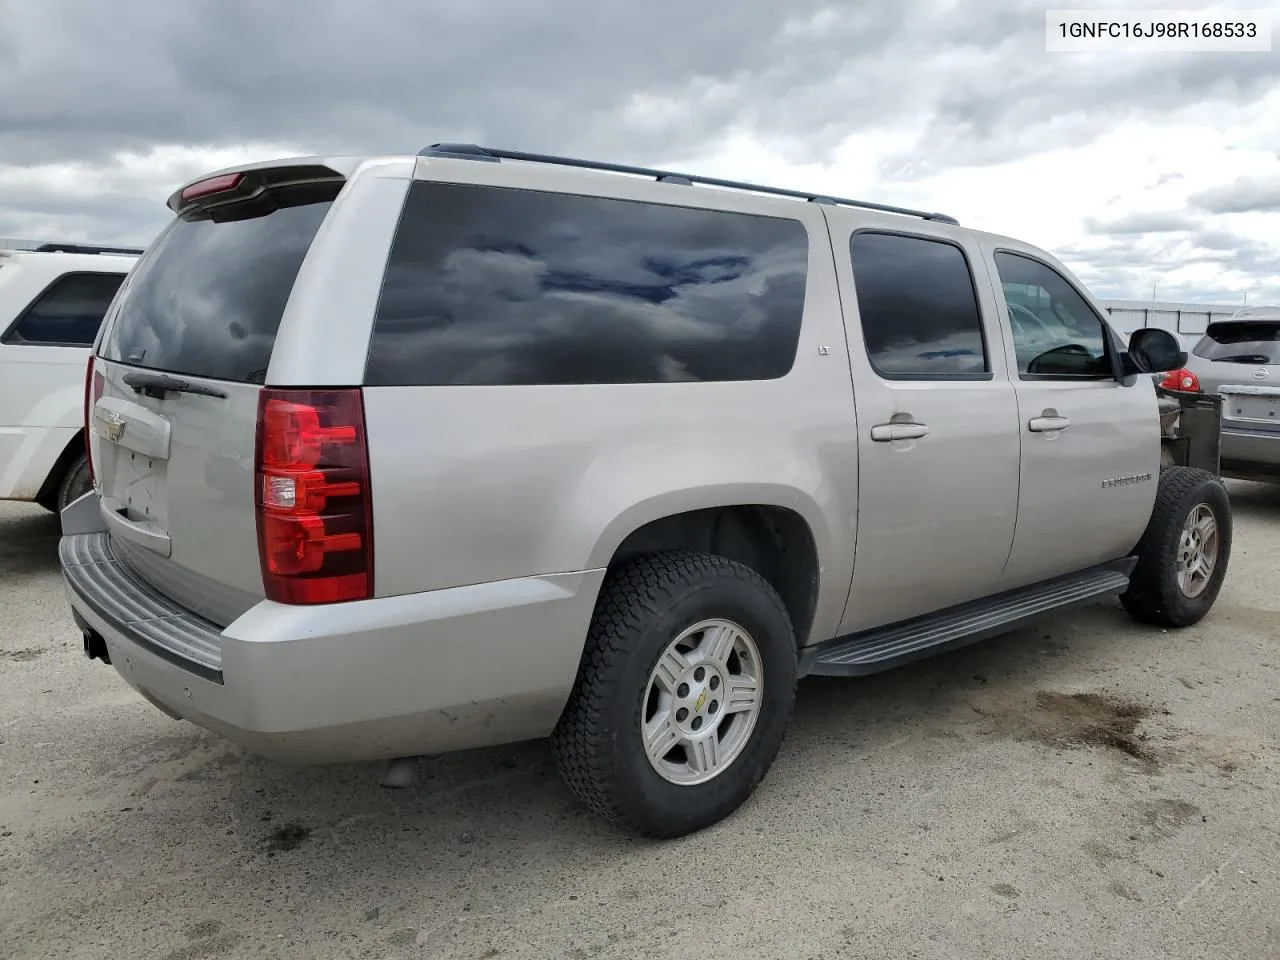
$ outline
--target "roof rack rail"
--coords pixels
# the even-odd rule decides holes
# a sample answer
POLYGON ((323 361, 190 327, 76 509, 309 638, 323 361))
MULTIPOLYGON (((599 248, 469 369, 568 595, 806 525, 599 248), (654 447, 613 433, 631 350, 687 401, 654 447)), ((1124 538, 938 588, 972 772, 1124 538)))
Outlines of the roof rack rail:
POLYGON ((145 251, 140 248, 120 247, 74 243, 46 242, 34 247, 32 252, 58 252, 84 254, 106 254, 141 255, 145 251))
POLYGON ((506 159, 510 160, 540 163, 651 177, 660 182, 687 185, 700 184, 794 198, 812 202, 854 207, 915 217, 959 226, 958 220, 945 214, 769 186, 642 167, 501 149, 461 143, 436 143, 419 151, 418 156, 496 162, 506 159))

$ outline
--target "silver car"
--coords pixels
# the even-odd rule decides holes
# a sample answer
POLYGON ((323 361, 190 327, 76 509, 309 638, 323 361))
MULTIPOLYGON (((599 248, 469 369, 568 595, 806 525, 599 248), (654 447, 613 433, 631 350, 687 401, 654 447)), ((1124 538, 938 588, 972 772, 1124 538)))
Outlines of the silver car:
POLYGON ((1184 356, 1168 333, 1144 329, 1122 343, 1097 303, 1058 260, 1027 243, 965 228, 941 214, 638 168, 451 144, 410 156, 290 159, 215 172, 173 193, 171 222, 131 273, 110 308, 87 370, 85 396, 94 490, 63 511, 62 568, 88 655, 107 661, 152 704, 268 756, 294 763, 389 760, 387 782, 402 784, 418 755, 548 736, 567 783, 584 802, 616 823, 649 836, 679 836, 725 818, 751 794, 780 750, 801 675, 864 675, 989 636, 1079 603, 1117 597, 1142 622, 1181 628, 1207 615, 1226 575, 1232 533, 1229 499, 1211 471, 1162 464, 1162 437, 1153 374, 1178 367, 1184 356))
POLYGON ((1280 482, 1280 306, 1262 306, 1238 310, 1230 319, 1210 324, 1190 353, 1186 367, 1197 378, 1199 391, 1222 397, 1221 471, 1223 476, 1274 483, 1280 482))

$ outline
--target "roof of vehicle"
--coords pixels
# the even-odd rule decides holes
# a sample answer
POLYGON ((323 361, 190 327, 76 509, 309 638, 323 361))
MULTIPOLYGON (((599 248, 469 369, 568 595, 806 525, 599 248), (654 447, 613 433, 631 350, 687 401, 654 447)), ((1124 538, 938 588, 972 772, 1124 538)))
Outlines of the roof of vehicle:
MULTIPOLYGON (((472 144, 438 143, 417 152, 416 157, 428 159, 457 160, 487 163, 513 161, 651 178, 659 182, 692 186, 701 185, 797 199, 821 204, 854 207, 959 225, 957 220, 945 214, 841 197, 819 192, 803 191, 687 173, 577 158, 524 152, 472 144)), ((295 157, 229 167, 207 173, 182 185, 169 198, 166 205, 177 212, 184 208, 184 194, 196 186, 238 173, 277 170, 287 167, 303 168, 349 176, 360 163, 380 158, 370 157, 295 157)), ((218 189, 231 190, 235 183, 218 189)), ((195 192, 189 200, 195 203, 195 192)))
POLYGON ((67 244, 63 245, 43 245, 57 249, 0 249, 0 266, 6 263, 21 264, 25 267, 41 265, 58 274, 70 272, 122 273, 129 271, 142 251, 129 248, 99 248, 86 245, 67 244))
POLYGON ((1260 305, 1239 309, 1230 317, 1228 322, 1251 321, 1269 321, 1273 322, 1280 321, 1280 306, 1272 305, 1260 305))

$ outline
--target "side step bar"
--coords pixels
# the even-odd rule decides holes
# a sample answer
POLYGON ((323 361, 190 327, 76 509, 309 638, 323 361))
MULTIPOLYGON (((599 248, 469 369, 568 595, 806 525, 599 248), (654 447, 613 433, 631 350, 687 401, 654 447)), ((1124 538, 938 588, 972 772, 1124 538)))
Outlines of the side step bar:
POLYGON ((1127 589, 1136 558, 1127 558, 1080 572, 956 606, 921 617, 836 638, 801 652, 800 675, 858 676, 872 674, 1010 631, 1043 615, 1118 594, 1127 589))

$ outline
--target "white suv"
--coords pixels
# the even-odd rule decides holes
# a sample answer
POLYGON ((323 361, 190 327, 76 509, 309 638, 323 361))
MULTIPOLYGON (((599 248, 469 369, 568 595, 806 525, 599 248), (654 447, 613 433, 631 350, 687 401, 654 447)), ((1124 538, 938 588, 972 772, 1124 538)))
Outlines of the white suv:
POLYGON ((83 425, 84 378, 88 355, 104 313, 141 250, 123 248, 49 243, 30 250, 0 250, 0 499, 34 501, 55 511, 90 489, 84 448, 83 425))

